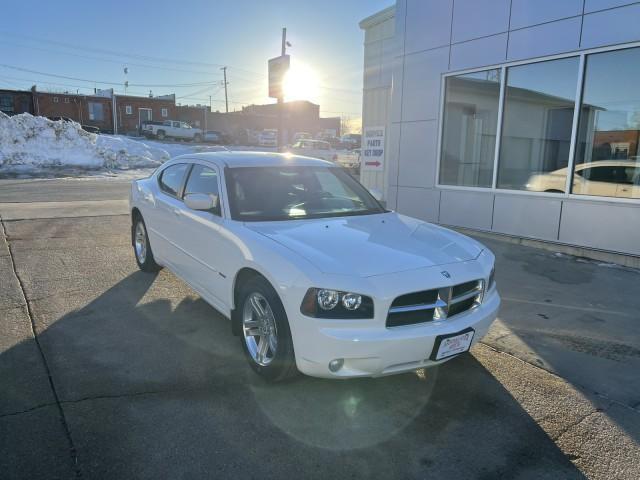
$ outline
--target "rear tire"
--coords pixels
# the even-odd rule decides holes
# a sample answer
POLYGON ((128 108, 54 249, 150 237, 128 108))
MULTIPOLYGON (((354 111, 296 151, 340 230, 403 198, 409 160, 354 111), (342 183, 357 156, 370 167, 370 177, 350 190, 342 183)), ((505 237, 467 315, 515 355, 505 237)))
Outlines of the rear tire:
POLYGON ((194 137, 194 142, 201 142, 202 140, 202 136, 199 134, 195 134, 194 137))
POLYGON ((268 381, 281 381, 294 376, 298 373, 296 366, 294 349, 287 316, 284 308, 275 290, 265 278, 260 276, 255 276, 240 287, 237 306, 240 324, 240 339, 245 356, 251 367, 259 376, 268 381))
POLYGON ((137 215, 134 219, 132 230, 132 242, 137 265, 142 271, 151 273, 159 271, 161 268, 155 261, 149 240, 145 223, 141 216, 137 215))

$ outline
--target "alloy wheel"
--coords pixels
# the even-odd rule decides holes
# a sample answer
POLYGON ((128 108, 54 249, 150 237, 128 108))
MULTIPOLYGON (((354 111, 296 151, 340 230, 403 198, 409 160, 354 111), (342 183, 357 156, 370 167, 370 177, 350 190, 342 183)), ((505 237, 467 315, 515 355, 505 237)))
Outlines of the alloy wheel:
POLYGON ((272 362, 276 354, 277 348, 277 331, 276 324, 273 312, 266 298, 258 292, 254 292, 246 297, 243 308, 243 333, 248 351, 255 363, 261 366, 267 366, 272 362))
POLYGON ((143 223, 140 220, 136 225, 135 231, 134 242, 135 253, 138 260, 140 264, 144 264, 146 260, 147 252, 147 246, 146 231, 143 223))

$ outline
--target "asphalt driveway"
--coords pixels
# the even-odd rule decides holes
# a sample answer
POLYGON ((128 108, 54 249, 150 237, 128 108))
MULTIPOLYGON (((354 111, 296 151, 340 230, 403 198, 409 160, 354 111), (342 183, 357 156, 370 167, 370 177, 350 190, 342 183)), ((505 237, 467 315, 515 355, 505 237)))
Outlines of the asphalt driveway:
POLYGON ((26 478, 300 478, 640 478, 640 272, 491 240, 483 240, 497 253, 497 282, 504 299, 501 315, 483 342, 470 353, 434 369, 379 379, 331 381, 303 377, 285 384, 267 385, 254 376, 243 359, 238 338, 232 336, 228 322, 167 270, 153 276, 137 271, 129 243, 126 204, 127 183, 114 180, 53 180, 45 181, 0 181, 0 459, 0 478, 26 478))

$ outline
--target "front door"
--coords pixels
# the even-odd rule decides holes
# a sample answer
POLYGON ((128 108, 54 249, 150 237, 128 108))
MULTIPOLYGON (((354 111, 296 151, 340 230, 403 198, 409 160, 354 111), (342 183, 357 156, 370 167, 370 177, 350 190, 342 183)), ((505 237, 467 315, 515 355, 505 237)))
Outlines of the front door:
POLYGON ((176 271, 181 271, 184 267, 185 259, 178 247, 180 239, 180 229, 179 218, 184 207, 181 198, 183 183, 189 167, 187 163, 170 165, 159 174, 159 191, 155 198, 154 207, 144 214, 148 216, 147 227, 150 240, 154 253, 158 255, 160 261, 176 271))
MULTIPOLYGON (((232 255, 235 250, 232 243, 223 233, 223 219, 221 215, 222 210, 218 199, 218 207, 210 211, 202 211, 190 210, 186 206, 179 220, 180 226, 181 245, 187 254, 189 277, 188 281, 219 309, 225 312, 230 306, 224 301, 226 288, 233 278, 233 272, 225 272, 223 266, 223 257, 232 255)), ((219 173, 213 165, 206 165, 195 163, 188 177, 184 190, 184 196, 195 193, 214 195, 219 199, 220 185, 219 173)))
POLYGON ((148 121, 152 121, 152 109, 146 108, 139 108, 139 122, 138 127, 140 131, 141 128, 143 123, 148 121))

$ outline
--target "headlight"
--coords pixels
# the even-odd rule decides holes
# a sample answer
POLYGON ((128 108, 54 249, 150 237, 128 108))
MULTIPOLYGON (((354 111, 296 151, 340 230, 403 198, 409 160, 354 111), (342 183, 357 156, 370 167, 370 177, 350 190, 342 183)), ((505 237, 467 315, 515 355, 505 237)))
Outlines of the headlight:
POLYGON ((317 318, 338 319, 360 319, 373 318, 373 300, 369 297, 356 293, 326 289, 310 288, 306 293, 301 305, 301 313, 308 316, 317 318))
POLYGON ((325 289, 318 290, 316 297, 318 305, 324 310, 331 310, 336 307, 340 299, 340 295, 338 291, 325 289))

